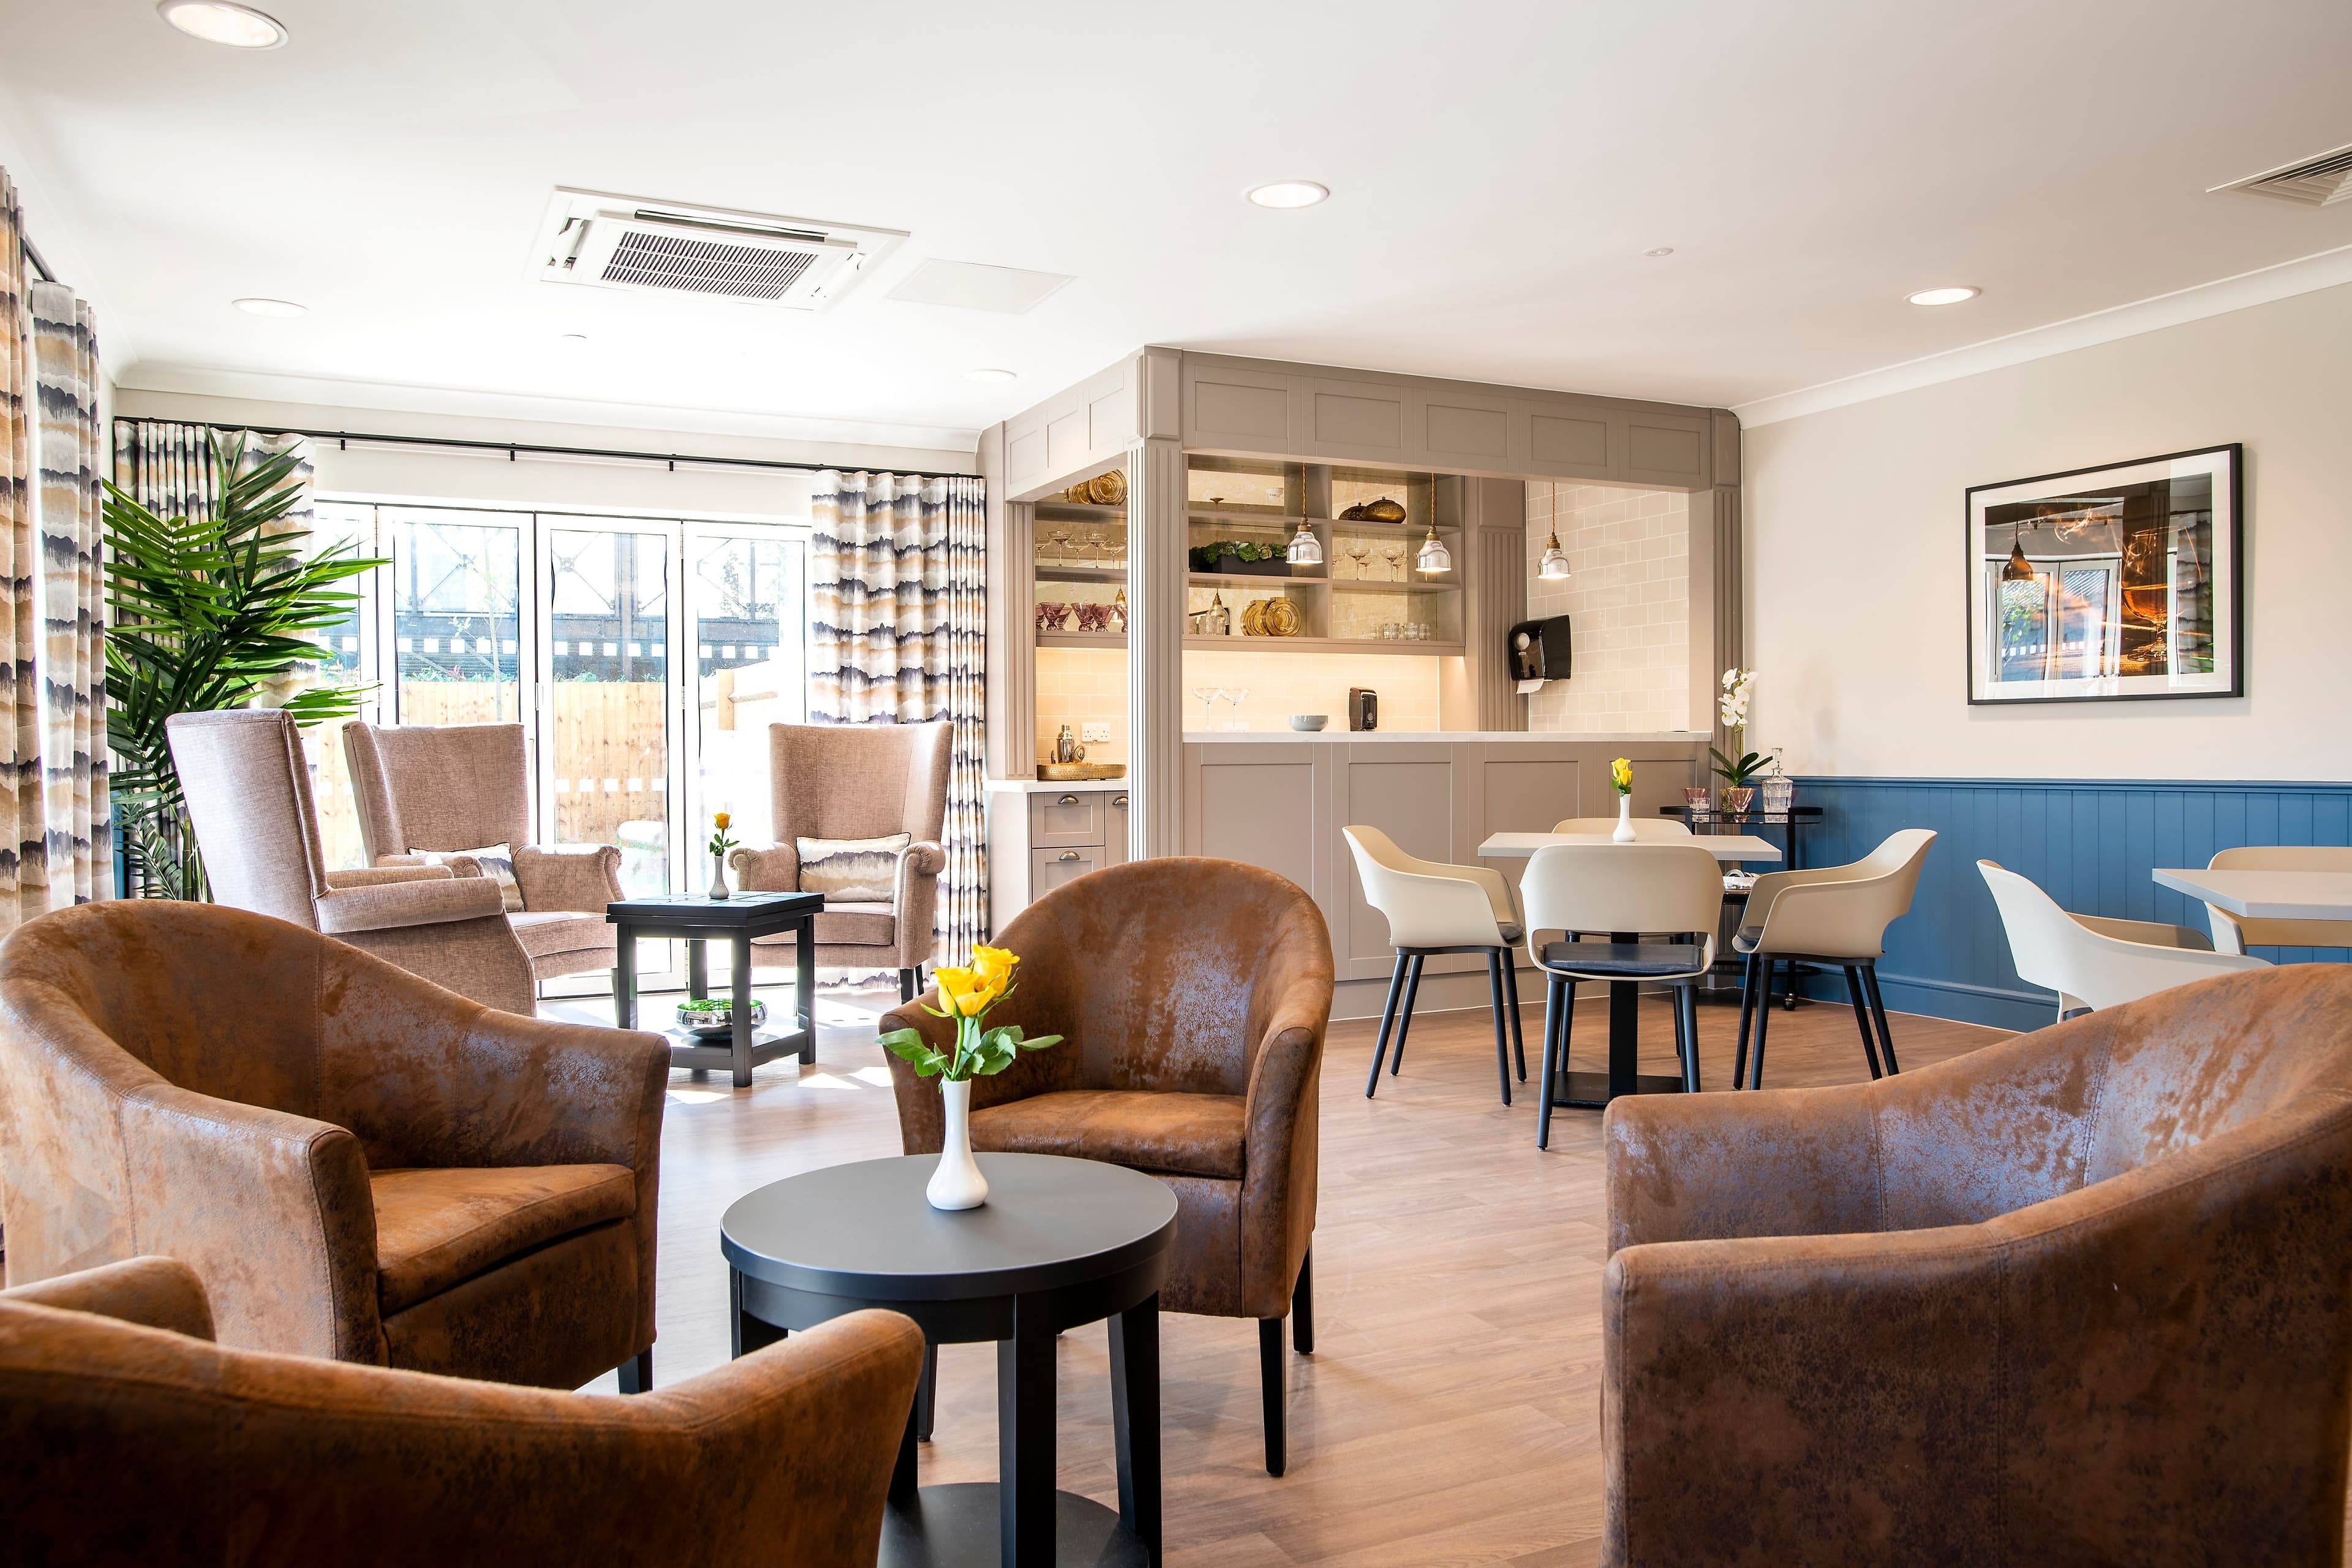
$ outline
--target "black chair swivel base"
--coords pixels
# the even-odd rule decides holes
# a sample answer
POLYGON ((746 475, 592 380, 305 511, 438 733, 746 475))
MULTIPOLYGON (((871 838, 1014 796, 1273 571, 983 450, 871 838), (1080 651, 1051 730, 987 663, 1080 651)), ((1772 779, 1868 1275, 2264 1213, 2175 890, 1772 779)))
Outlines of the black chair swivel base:
POLYGON ((1384 1059, 1392 1077, 1401 1073, 1404 1045, 1426 956, 1476 953, 1486 958, 1495 1032, 1498 1078, 1502 1104, 1512 1104, 1512 1069, 1523 1084, 1528 1075, 1512 948, 1466 946, 1433 948, 1398 948, 1365 1094, 1373 1099, 1384 1059), (1393 1027, 1393 1056, 1389 1055, 1393 1027))
POLYGON ((1793 999, 1801 963, 1836 967, 1843 972, 1871 1076, 1874 1079, 1900 1072, 1874 961, 1808 954, 1746 954, 1735 1061, 1734 1088, 1760 1089, 1776 970, 1784 966, 1787 995, 1793 999), (1752 1067, 1748 1057, 1752 1027, 1754 1049, 1752 1067))

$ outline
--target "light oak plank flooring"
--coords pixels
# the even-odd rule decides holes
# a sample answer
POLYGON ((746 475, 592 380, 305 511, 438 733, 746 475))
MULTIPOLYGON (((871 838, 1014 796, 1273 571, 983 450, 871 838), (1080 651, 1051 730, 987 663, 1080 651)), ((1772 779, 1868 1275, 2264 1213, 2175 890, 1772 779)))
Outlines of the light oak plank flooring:
MULTIPOLYGON (((1602 1500, 1597 1421, 1603 1225, 1597 1111, 1555 1110, 1550 1150, 1535 1149, 1536 1096, 1515 1086, 1515 1106, 1497 1103, 1489 1015, 1457 1011, 1415 1021, 1403 1073, 1362 1097, 1375 1022, 1333 1025, 1322 1079, 1320 1199, 1315 1245, 1318 1353, 1292 1360, 1290 1467, 1281 1480, 1263 1472, 1255 1324, 1171 1314, 1162 1320, 1166 1560, 1173 1567, 1510 1563, 1551 1568, 1597 1562, 1602 1500)), ((670 1384, 725 1361, 727 1281, 717 1235, 724 1208, 751 1188, 806 1169, 899 1152, 895 1109, 873 1022, 895 997, 830 995, 820 1001, 820 1065, 803 1076, 789 1060, 761 1068, 747 1091, 674 1075, 663 1143, 656 1384, 670 1384)), ((1069 1332, 1059 1350, 1059 1484, 1116 1507, 1106 1334, 1098 1323, 1069 1332)), ((924 1483, 994 1479, 994 1363, 990 1346, 944 1349, 936 1437, 920 1458, 924 1483)), ((1768 1082, 1774 1088, 1842 1083, 1867 1078, 1852 1011, 1825 1003, 1775 1016, 1768 1082)), ((2006 1037, 1999 1031, 1897 1014, 1892 1020, 1902 1062, 1915 1068, 2006 1037)), ((1701 1008, 1703 1077, 1712 1093, 1729 1085, 1737 1008, 1713 1003, 1701 1008)), ((1643 1005, 1643 1071, 1674 1072, 1670 1019, 1662 1002, 1643 1005)), ((1602 1068, 1605 1006, 1597 998, 1578 1008, 1574 1066, 1602 1068)), ((608 1023, 607 1003, 550 1004, 548 1014, 608 1023)), ((1524 1012, 1531 1069, 1538 1066, 1541 1005, 1524 1012)))

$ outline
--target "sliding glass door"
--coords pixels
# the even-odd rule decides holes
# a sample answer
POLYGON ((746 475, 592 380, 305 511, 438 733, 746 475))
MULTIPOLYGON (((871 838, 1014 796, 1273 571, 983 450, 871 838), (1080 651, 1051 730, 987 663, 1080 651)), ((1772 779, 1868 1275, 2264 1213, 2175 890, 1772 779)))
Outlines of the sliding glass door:
MULTIPOLYGON (((320 536, 350 540, 390 563, 363 579, 362 611, 329 638, 337 675, 377 683, 363 716, 375 722, 417 725, 522 721, 530 742, 536 842, 619 846, 624 889, 634 896, 702 888, 711 869, 702 848, 709 811, 734 813, 736 838, 755 845, 769 839, 768 724, 805 719, 805 528, 794 524, 321 501, 317 506, 320 536)), ((364 858, 338 734, 310 734, 314 779, 331 863, 356 867, 364 858)))

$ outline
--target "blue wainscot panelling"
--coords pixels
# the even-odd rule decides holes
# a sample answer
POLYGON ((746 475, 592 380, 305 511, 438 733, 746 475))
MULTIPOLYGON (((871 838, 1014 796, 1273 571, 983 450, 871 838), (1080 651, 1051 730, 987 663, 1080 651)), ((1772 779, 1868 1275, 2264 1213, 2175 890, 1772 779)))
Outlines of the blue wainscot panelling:
MULTIPOLYGON (((2055 996, 2022 983, 2013 967, 1998 910, 1974 862, 1990 858, 2032 879, 2068 911, 2209 928, 2204 906, 2152 882, 2154 867, 2203 867, 2216 850, 2249 845, 2345 845, 2352 840, 2352 784, 1820 777, 1799 779, 1797 802, 1823 807, 1822 822, 1806 835, 1805 864, 1830 865, 1859 859, 1899 827, 1925 827, 1937 832, 1909 914, 1891 927, 1879 976, 1890 1008, 2011 1028, 2036 1028, 2055 1020, 2055 996)), ((2253 949, 2274 962, 2345 961, 2345 950, 2253 949)), ((1808 987, 1822 996, 1844 999, 1842 979, 1815 976, 1808 987)))

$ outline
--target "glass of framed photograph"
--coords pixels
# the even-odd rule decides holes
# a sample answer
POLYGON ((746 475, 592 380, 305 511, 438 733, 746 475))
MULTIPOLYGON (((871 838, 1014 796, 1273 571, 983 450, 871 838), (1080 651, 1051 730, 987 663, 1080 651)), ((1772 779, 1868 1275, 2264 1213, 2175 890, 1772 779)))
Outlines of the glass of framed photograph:
POLYGON ((2242 446, 2231 445, 1968 489, 1969 700, 1972 704, 2242 695, 2242 446))

